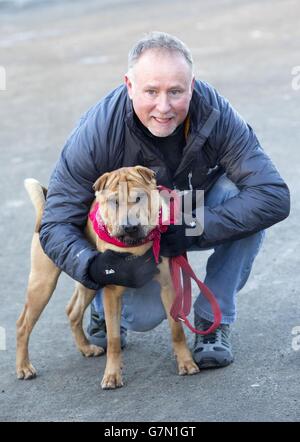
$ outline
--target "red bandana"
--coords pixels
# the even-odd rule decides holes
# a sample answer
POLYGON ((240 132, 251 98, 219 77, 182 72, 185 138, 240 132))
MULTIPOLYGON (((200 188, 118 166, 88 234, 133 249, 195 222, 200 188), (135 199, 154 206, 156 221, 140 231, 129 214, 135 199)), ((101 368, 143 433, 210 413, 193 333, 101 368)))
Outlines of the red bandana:
MULTIPOLYGON (((160 208, 158 223, 158 225, 152 230, 149 233, 138 245, 144 244, 150 241, 153 241, 153 253, 157 264, 159 263, 160 241, 161 234, 167 231, 169 224, 174 224, 174 221, 178 212, 178 200, 176 195, 172 194, 173 200, 171 203, 169 218, 167 222, 162 222, 162 211, 160 208)), ((129 246, 110 235, 102 218, 100 212, 99 207, 99 203, 97 202, 92 210, 89 214, 89 218, 91 221, 95 232, 100 239, 108 243, 113 244, 122 248, 135 247, 137 246, 129 246)), ((170 192, 170 190, 160 185, 158 188, 160 190, 165 190, 170 192)))
MULTIPOLYGON (((129 246, 110 235, 101 217, 99 207, 99 203, 96 203, 94 208, 89 214, 89 219, 91 220, 95 232, 100 239, 108 243, 113 244, 117 246, 123 248, 134 247, 136 246, 129 246)), ((167 230, 168 226, 160 224, 149 232, 149 233, 138 245, 144 244, 150 241, 153 241, 153 252, 157 265, 159 261, 160 243, 160 239, 161 233, 163 233, 167 230)), ((161 219, 161 212, 160 217, 161 219)))

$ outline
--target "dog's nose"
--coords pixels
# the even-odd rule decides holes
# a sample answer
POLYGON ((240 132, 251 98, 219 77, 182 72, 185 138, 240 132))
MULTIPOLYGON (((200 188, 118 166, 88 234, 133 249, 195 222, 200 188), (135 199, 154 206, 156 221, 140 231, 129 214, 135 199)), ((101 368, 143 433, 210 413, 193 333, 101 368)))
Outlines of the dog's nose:
POLYGON ((125 233, 130 234, 136 233, 138 230, 138 226, 136 225, 128 225, 130 226, 126 225, 128 226, 124 226, 124 229, 125 233))

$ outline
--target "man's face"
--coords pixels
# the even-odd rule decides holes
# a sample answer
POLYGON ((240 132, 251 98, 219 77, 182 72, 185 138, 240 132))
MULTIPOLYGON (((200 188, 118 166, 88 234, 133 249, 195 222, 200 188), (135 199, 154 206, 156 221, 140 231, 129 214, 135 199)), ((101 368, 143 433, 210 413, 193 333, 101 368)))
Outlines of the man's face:
POLYGON ((160 137, 165 137, 172 134, 177 127, 184 121, 187 115, 194 85, 194 80, 191 68, 185 59, 180 53, 163 50, 152 49, 146 51, 139 59, 130 71, 125 77, 125 82, 127 86, 129 96, 132 100, 134 111, 143 125, 154 135, 160 137))

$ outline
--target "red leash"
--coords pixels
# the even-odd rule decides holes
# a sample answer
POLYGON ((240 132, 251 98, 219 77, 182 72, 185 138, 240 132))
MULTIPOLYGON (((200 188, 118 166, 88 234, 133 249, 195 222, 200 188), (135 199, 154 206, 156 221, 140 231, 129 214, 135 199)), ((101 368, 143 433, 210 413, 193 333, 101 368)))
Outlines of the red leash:
POLYGON ((176 295, 175 299, 170 311, 170 314, 173 319, 178 322, 179 320, 183 321, 192 332, 201 335, 206 335, 214 331, 221 323, 222 314, 218 302, 208 287, 200 280, 196 276, 188 262, 185 255, 170 258, 170 271, 176 295), (210 303, 214 316, 214 322, 207 330, 203 331, 198 330, 192 326, 187 317, 190 312, 192 296, 191 289, 191 278, 194 279, 202 293, 210 303), (183 287, 181 283, 181 273, 182 271, 183 287))
MULTIPOLYGON (((173 319, 178 322, 179 320, 183 321, 192 332, 201 335, 206 335, 214 331, 221 324, 222 314, 219 305, 214 295, 206 285, 200 280, 196 276, 188 262, 186 253, 181 256, 173 257, 169 259, 170 269, 173 284, 175 290, 176 296, 170 311, 170 314, 173 319), (187 317, 191 309, 192 294, 191 287, 191 277, 195 281, 203 294, 210 303, 214 316, 214 322, 207 330, 203 331, 198 330, 192 326, 187 317), (182 273, 183 287, 181 283, 181 275, 182 273)), ((158 186, 159 190, 164 190, 171 194, 173 198, 171 202, 170 210, 169 223, 174 225, 178 214, 178 206, 179 208, 178 197, 176 191, 169 189, 164 186, 158 186)))

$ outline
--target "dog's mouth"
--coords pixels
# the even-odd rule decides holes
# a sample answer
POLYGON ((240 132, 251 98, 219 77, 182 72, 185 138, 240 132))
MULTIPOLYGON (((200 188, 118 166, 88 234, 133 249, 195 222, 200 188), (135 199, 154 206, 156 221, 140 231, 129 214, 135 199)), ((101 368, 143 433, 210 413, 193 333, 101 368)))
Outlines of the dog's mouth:
POLYGON ((136 246, 143 243, 148 233, 148 229, 144 229, 142 226, 138 225, 139 226, 123 226, 119 230, 116 235, 116 238, 123 243, 128 246, 136 246))
POLYGON ((117 238, 118 240, 128 246, 136 246, 142 243, 144 239, 145 238, 135 238, 125 234, 126 235, 119 235, 117 238))

